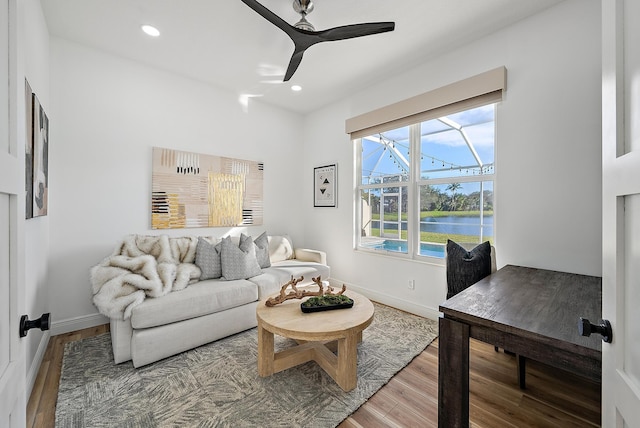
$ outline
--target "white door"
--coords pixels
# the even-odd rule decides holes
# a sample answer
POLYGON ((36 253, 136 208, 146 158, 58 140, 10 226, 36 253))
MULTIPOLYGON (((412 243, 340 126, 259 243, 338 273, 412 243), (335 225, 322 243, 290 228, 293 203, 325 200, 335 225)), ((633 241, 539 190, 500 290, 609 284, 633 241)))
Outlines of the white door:
POLYGON ((603 345, 602 427, 640 427, 640 27, 636 24, 640 13, 640 0, 602 0, 603 79, 602 98, 603 142, 603 318, 610 320, 613 332, 613 343, 603 345))
POLYGON ((25 423, 25 363, 18 331, 21 301, 24 294, 18 287, 17 258, 19 216, 24 214, 19 211, 18 198, 20 194, 20 185, 25 183, 19 180, 20 169, 17 155, 16 118, 17 84, 16 86, 15 48, 16 0, 0 0, 0 427, 23 427, 25 423))

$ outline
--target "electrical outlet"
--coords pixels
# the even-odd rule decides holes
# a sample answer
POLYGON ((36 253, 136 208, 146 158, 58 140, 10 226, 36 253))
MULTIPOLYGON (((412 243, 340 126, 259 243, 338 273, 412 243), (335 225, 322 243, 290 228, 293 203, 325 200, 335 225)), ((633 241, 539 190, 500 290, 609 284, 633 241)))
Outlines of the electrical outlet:
POLYGON ((411 279, 409 280, 408 281, 408 288, 412 290, 416 289, 415 288, 415 280, 411 279))

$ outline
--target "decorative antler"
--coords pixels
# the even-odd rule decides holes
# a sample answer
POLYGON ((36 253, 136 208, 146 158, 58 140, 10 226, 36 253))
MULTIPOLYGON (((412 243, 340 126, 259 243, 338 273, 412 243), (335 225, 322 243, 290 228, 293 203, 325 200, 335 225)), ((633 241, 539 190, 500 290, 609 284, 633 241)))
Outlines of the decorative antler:
POLYGON ((291 299, 301 299, 308 296, 336 295, 342 295, 346 290, 346 286, 343 284, 341 291, 333 294, 333 288, 329 286, 325 292, 322 282, 321 276, 312 279, 315 284, 319 287, 319 291, 299 290, 297 289, 296 285, 304 279, 304 275, 297 279, 295 279, 292 274, 291 280, 282 286, 278 296, 269 298, 265 303, 266 306, 271 307, 291 299), (290 285, 292 290, 288 294, 286 291, 290 285))

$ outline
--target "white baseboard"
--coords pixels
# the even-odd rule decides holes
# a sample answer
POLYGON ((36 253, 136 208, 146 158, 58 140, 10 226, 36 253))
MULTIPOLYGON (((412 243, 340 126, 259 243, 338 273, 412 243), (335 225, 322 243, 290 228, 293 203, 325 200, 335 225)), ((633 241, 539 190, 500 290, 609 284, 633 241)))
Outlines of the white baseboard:
POLYGON ((371 300, 411 313, 431 319, 438 320, 439 316, 439 312, 437 309, 418 304, 414 302, 404 300, 388 294, 379 292, 364 288, 360 286, 331 278, 329 280, 332 287, 339 289, 344 284, 350 289, 365 296, 371 300))
POLYGON ((35 355, 31 363, 27 372, 26 381, 26 397, 30 396, 40 367, 41 365, 51 336, 50 331, 44 331, 40 341, 35 355))
POLYGON ((51 335, 54 336, 100 325, 109 323, 109 318, 97 313, 94 314, 71 318, 58 321, 53 320, 51 328, 51 335))

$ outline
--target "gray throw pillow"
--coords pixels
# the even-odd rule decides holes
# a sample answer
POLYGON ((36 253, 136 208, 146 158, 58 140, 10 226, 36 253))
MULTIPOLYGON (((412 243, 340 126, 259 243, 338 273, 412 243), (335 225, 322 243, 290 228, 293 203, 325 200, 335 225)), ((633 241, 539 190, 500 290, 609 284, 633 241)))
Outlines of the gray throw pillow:
MULTIPOLYGON (((256 247, 256 258, 260 267, 263 268, 267 268, 271 266, 269 254, 269 246, 268 237, 265 231, 261 235, 254 239, 254 244, 256 247)), ((248 237, 241 233, 240 241, 241 243, 248 237)))
POLYGON ((224 237, 221 243, 222 276, 227 280, 245 279, 262 274, 262 272, 256 258, 256 248, 251 237, 248 237, 237 246, 233 242, 230 237, 224 237))
POLYGON ((201 274, 200 279, 202 280, 219 278, 222 276, 221 259, 221 242, 214 244, 199 236, 196 251, 195 263, 201 270, 201 274))
POLYGON ((453 241, 448 239, 446 249, 447 299, 448 299, 491 274, 491 246, 488 240, 469 251, 453 241))

